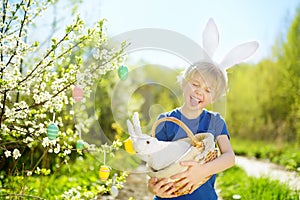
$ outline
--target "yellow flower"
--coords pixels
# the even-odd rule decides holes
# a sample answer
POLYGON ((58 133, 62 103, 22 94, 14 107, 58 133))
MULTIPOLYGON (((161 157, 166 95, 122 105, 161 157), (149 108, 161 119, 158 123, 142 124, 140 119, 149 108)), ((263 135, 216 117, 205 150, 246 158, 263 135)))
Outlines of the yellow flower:
POLYGON ((133 149, 133 144, 131 138, 129 138, 125 140, 124 143, 125 150, 130 154, 135 154, 134 147, 133 149))

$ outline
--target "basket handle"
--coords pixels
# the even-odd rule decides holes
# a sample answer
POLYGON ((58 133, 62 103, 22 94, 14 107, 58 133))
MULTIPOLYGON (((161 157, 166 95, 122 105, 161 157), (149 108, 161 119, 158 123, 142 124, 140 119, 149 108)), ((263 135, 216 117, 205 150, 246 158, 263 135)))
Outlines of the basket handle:
POLYGON ((165 118, 161 118, 154 122, 153 127, 152 125, 151 133, 152 137, 156 137, 155 132, 156 129, 158 125, 162 122, 169 121, 174 123, 181 127, 186 133, 188 137, 192 140, 193 144, 197 144, 197 142, 199 142, 197 139, 188 127, 183 122, 178 119, 174 117, 163 117, 165 118))

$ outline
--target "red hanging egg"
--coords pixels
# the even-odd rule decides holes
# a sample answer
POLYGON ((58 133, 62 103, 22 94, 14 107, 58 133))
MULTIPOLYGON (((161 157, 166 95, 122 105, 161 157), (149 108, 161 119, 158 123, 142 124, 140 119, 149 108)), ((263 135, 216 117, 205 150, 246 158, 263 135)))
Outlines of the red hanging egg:
POLYGON ((72 92, 72 95, 76 102, 80 102, 83 98, 83 96, 84 92, 82 88, 78 86, 75 86, 72 92))

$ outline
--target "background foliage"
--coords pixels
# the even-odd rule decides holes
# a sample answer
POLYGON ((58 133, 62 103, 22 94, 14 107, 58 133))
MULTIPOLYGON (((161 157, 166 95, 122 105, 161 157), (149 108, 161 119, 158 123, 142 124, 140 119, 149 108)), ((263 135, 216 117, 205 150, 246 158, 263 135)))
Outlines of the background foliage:
MULTIPOLYGON (((1 130, 0 145, 0 195, 13 197, 30 195, 43 198, 69 199, 73 197, 80 199, 89 199, 101 194, 108 193, 112 183, 111 176, 107 182, 98 182, 98 168, 103 159, 102 154, 105 149, 113 156, 115 150, 121 149, 121 141, 127 138, 125 121, 121 122, 115 119, 130 117, 135 110, 140 111, 141 122, 147 133, 150 129, 152 123, 160 113, 181 105, 181 90, 175 79, 181 69, 170 70, 163 67, 141 63, 129 67, 130 73, 128 80, 120 83, 114 70, 124 62, 124 44, 117 49, 112 49, 106 45, 109 39, 105 33, 102 19, 92 28, 86 27, 83 20, 76 14, 76 4, 74 4, 73 14, 74 22, 66 27, 62 35, 56 35, 54 30, 46 42, 28 41, 28 36, 35 26, 34 21, 46 10, 57 2, 28 0, 12 1, 4 0, 1 5, 0 32, 0 123, 1 130), (49 141, 46 136, 46 128, 56 113, 55 121, 60 130, 57 140, 49 141), (82 104, 75 103, 71 95, 72 88, 77 84, 83 85, 86 93, 82 104), (91 147, 83 151, 77 150, 75 146, 80 134, 86 134, 87 143, 95 142, 99 148, 91 147), (112 99, 116 105, 124 105, 116 108, 117 116, 113 116, 112 99), (148 80, 143 84, 137 85, 130 76, 135 76, 137 81, 148 80), (101 146, 108 139, 116 142, 105 147, 101 146), (100 152, 98 159, 91 155, 92 149, 100 152), (162 84, 156 84, 162 79, 161 75, 167 73, 162 84), (77 72, 81 73, 84 78, 78 79, 77 72), (100 124, 102 130, 94 128, 96 124, 100 124), (57 184, 58 179, 61 185, 57 184)), ((273 57, 265 59, 254 65, 242 64, 231 69, 229 73, 229 92, 227 96, 226 119, 232 138, 232 144, 237 154, 265 158, 286 166, 289 170, 297 170, 300 166, 300 55, 300 10, 291 23, 286 37, 279 43, 275 43, 273 57)), ((140 163, 133 157, 126 157, 125 168, 135 168, 140 163)), ((121 189, 127 175, 115 170, 111 174, 118 173, 117 184, 121 189)), ((118 162, 122 155, 118 154, 110 162, 118 162)), ((58 29, 57 23, 53 23, 53 30, 58 29)))
POLYGON ((255 140, 263 140, 280 143, 288 142, 299 147, 300 143, 299 127, 300 117, 300 78, 300 48, 299 44, 300 40, 300 21, 300 14, 299 11, 289 27, 287 37, 282 43, 277 45, 274 49, 274 56, 270 59, 263 60, 254 66, 244 65, 233 68, 229 74, 229 85, 230 91, 227 97, 228 104, 226 117, 231 131, 235 136, 255 140))

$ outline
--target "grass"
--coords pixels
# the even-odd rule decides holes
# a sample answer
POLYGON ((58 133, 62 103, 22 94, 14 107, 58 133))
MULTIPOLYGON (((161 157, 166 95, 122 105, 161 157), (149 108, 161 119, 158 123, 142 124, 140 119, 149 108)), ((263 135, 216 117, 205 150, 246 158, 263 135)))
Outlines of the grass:
POLYGON ((287 185, 282 184, 278 181, 271 180, 265 177, 258 178, 250 177, 239 167, 235 166, 235 167, 229 169, 224 172, 219 174, 217 180, 217 186, 221 189, 220 196, 225 200, 239 199, 246 200, 300 200, 300 191, 294 191, 290 189, 287 185))
POLYGON ((3 176, 0 177, 0 199, 6 197, 9 199, 71 199, 71 197, 78 197, 77 199, 84 199, 88 200, 102 193, 109 192, 112 180, 111 179, 114 173, 118 173, 116 185, 120 190, 125 181, 126 175, 124 176, 118 171, 112 169, 109 178, 106 182, 100 182, 98 173, 99 167, 102 163, 97 160, 93 156, 87 155, 84 160, 81 156, 71 165, 65 165, 58 171, 47 176, 40 175, 40 176, 33 175, 29 177, 20 175, 16 176, 10 176, 3 179, 3 176))
POLYGON ((257 141, 243 140, 235 138, 231 140, 231 142, 236 155, 240 155, 250 157, 254 157, 260 159, 266 159, 274 163, 284 166, 287 170, 298 171, 300 174, 300 149, 299 144, 284 143, 280 143, 261 141, 257 141))

